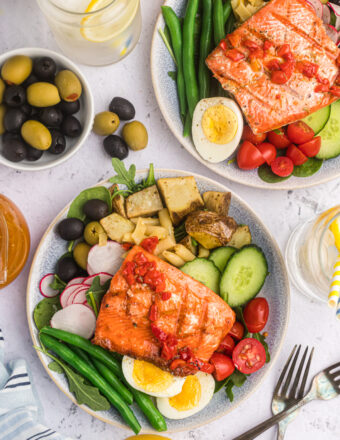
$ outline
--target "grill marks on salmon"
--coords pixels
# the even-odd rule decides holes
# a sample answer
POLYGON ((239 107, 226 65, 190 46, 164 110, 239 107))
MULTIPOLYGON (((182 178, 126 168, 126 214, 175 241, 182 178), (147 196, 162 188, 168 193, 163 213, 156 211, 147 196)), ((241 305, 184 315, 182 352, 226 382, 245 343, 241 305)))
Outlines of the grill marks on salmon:
MULTIPOLYGON (((158 318, 152 323, 168 334, 175 335, 178 341, 178 350, 189 347, 197 358, 207 363, 211 356, 235 322, 235 315, 231 308, 217 295, 208 288, 176 268, 139 247, 135 246, 131 249, 122 266, 113 278, 109 290, 103 298, 93 341, 96 344, 115 352, 151 362, 164 369, 168 369, 171 361, 165 361, 161 356, 161 347, 159 342, 152 333, 149 312, 152 304, 156 304, 158 309, 158 318), (171 298, 165 301, 161 299, 161 295, 156 293, 145 284, 135 284, 129 286, 123 275, 124 266, 141 252, 151 261, 155 261, 157 269, 165 275, 166 285, 166 291, 171 293, 171 298)), ((190 374, 185 372, 175 371, 176 374, 190 374)))
POLYGON ((338 99, 329 93, 315 93, 314 89, 319 84, 316 78, 308 78, 296 69, 286 84, 279 85, 271 82, 270 73, 266 65, 269 60, 275 58, 275 53, 268 51, 262 59, 257 59, 257 69, 248 59, 249 51, 243 44, 246 39, 250 39, 262 47, 264 41, 268 40, 277 48, 288 43, 296 62, 308 61, 319 65, 318 75, 333 85, 338 73, 336 61, 339 51, 337 47, 327 35, 322 22, 305 0, 271 0, 268 4, 227 37, 230 48, 235 48, 244 54, 246 59, 236 62, 227 57, 224 51, 219 46, 208 56, 206 63, 225 90, 234 95, 254 133, 264 132, 277 128, 304 117, 338 99))

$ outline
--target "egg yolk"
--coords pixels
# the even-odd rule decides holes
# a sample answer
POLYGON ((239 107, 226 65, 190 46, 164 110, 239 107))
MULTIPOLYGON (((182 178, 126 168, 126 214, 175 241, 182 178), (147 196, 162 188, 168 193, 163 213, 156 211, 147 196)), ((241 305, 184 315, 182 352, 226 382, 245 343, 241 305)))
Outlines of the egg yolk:
POLYGON ((198 378, 193 375, 187 377, 182 388, 181 392, 175 396, 169 398, 169 402, 172 407, 179 411, 186 411, 196 407, 201 399, 201 385, 198 378))
POLYGON ((132 376, 136 384, 142 388, 146 391, 150 392, 154 392, 166 390, 173 382, 173 376, 169 373, 164 371, 150 363, 143 361, 139 360, 135 360, 133 368, 132 376))
POLYGON ((220 104, 210 107, 204 112, 201 123, 204 134, 209 141, 216 144, 226 144, 230 142, 235 136, 238 128, 238 123, 237 118, 234 112, 229 108, 221 104, 220 104))

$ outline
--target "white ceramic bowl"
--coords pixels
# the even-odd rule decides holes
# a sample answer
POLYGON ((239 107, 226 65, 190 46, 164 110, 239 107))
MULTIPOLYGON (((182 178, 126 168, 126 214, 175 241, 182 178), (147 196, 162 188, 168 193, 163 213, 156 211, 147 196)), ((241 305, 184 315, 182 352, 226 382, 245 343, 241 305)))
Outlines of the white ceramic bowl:
POLYGON ((36 171, 50 168, 58 165, 64 162, 74 155, 81 147, 84 143, 90 132, 92 127, 94 115, 94 110, 93 97, 88 83, 85 77, 79 68, 71 60, 59 53, 47 49, 39 48, 19 48, 0 55, 0 67, 9 58, 16 55, 25 55, 34 58, 46 56, 50 57, 57 63, 57 69, 68 69, 74 72, 80 80, 82 84, 82 94, 80 98, 81 107, 79 112, 75 115, 80 122, 83 129, 81 135, 77 138, 67 138, 65 152, 59 155, 55 155, 45 152, 39 160, 32 162, 25 160, 18 162, 12 162, 6 159, 1 153, 2 146, 1 135, 0 138, 0 164, 19 170, 30 171, 36 171))

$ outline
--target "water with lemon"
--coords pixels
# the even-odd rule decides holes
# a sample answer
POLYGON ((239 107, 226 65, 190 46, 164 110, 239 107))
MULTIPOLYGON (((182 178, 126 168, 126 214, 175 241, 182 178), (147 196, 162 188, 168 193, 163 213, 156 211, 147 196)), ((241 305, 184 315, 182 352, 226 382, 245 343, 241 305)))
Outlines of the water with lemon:
POLYGON ((141 30, 140 0, 37 0, 49 23, 58 44, 65 54, 74 60, 85 64, 96 65, 106 65, 119 61, 133 49, 139 38, 141 30))

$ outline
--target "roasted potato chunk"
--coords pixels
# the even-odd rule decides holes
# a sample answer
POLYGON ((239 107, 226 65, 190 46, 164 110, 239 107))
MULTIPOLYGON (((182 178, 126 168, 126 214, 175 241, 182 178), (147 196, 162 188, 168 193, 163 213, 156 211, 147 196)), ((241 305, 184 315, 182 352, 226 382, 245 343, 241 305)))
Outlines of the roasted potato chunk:
POLYGON ((123 236, 127 233, 134 231, 136 225, 130 221, 117 213, 113 213, 101 219, 100 223, 104 229, 110 239, 118 242, 122 242, 123 236))
MULTIPOLYGON (((114 212, 116 212, 125 218, 128 216, 126 216, 125 205, 125 200, 124 198, 121 194, 116 196, 112 199, 112 208, 114 212)), ((117 184, 113 184, 109 189, 109 193, 110 192, 112 196, 115 191, 119 188, 117 184)))
POLYGON ((223 217, 227 217, 229 209, 231 198, 231 192, 226 192, 208 191, 203 194, 203 199, 205 206, 208 209, 206 210, 215 212, 223 217))
POLYGON ((197 245, 196 247, 193 243, 192 237, 189 235, 185 236, 180 242, 180 244, 184 245, 187 249, 195 255, 197 255, 197 245))
POLYGON ((252 239, 252 237, 248 226, 246 225, 239 225, 237 228, 228 244, 229 245, 239 249, 240 248, 251 243, 252 239))
POLYGON ((164 207, 163 206, 156 184, 133 194, 127 197, 126 202, 126 209, 127 217, 130 218, 144 216, 151 216, 155 214, 164 207))
POLYGON ((185 222, 185 227, 188 234, 204 247, 207 249, 212 249, 221 246, 225 246, 230 240, 237 227, 236 221, 230 217, 225 218, 212 211, 203 211, 199 210, 192 213, 188 216, 185 222))
POLYGON ((187 215, 194 211, 203 207, 204 206, 202 198, 198 190, 195 179, 191 176, 186 177, 164 178, 158 179, 157 184, 169 212, 172 221, 174 225, 178 225, 187 215))

